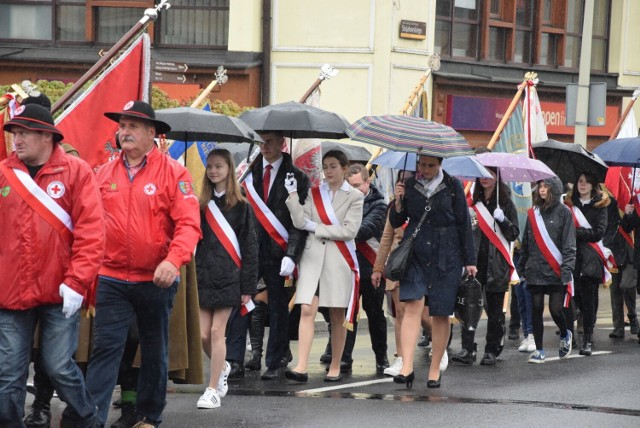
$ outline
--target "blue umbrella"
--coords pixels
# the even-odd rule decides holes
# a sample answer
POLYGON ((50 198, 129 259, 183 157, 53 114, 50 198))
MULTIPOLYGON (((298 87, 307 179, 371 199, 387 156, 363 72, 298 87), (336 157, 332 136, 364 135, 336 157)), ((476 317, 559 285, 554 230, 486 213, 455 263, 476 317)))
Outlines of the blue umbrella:
POLYGON ((632 167, 635 168, 640 167, 640 137, 635 137, 631 138, 621 138, 608 141, 597 147, 593 152, 602 158, 607 165, 612 166, 632 167))
MULTIPOLYGON (((481 164, 476 160, 475 156, 458 156, 444 159, 442 165, 443 169, 449 174, 458 178, 464 179, 487 178, 493 178, 490 172, 481 164)), ((412 153, 389 151, 385 151, 370 163, 394 169, 416 171, 417 157, 416 153, 412 153)))

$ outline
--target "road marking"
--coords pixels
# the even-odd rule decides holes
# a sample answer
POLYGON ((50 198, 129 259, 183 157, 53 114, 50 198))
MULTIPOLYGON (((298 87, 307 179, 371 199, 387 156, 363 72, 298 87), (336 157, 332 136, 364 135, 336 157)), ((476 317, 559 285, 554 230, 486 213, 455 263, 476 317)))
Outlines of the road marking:
MULTIPOLYGON (((610 354, 613 352, 611 351, 593 351, 591 356, 610 354)), ((580 355, 576 353, 577 354, 571 354, 564 358, 562 359, 568 359, 579 358, 588 357, 584 355, 580 355)), ((545 358, 545 362, 548 361, 553 361, 560 360, 560 358, 558 357, 548 357, 550 358, 545 358)))
POLYGON ((318 388, 299 391, 299 393, 317 393, 337 390, 369 385, 383 383, 389 383, 393 381, 393 377, 388 377, 388 378, 366 381, 343 384, 338 385, 329 387, 318 388))

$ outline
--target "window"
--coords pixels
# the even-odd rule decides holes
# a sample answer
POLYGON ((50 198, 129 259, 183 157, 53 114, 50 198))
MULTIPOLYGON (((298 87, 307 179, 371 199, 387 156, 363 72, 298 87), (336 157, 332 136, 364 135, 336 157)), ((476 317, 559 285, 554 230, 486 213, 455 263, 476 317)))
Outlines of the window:
MULTIPOLYGON (((582 26, 584 11, 584 0, 436 0, 435 51, 445 58, 485 61, 500 63, 532 65, 537 64, 557 68, 578 69, 582 39, 582 26)), ((606 66, 609 29, 610 0, 595 0, 593 35, 591 59, 593 70, 606 71, 606 66)))
MULTIPOLYGON (((142 18, 145 9, 154 6, 155 0, 0 0, 0 40, 39 41, 48 41, 54 43, 95 43, 109 45, 114 44, 142 18)), ((200 47, 226 49, 228 42, 229 8, 229 0, 171 0, 171 9, 162 11, 153 26, 153 39, 156 45, 200 47)))

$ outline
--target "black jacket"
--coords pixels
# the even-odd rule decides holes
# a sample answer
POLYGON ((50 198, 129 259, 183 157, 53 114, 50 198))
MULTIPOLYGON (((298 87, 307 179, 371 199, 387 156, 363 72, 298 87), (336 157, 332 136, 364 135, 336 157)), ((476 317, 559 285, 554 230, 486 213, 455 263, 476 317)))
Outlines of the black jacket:
POLYGON ((249 203, 238 203, 228 211, 224 211, 225 201, 224 194, 220 199, 214 196, 213 200, 219 208, 235 233, 239 243, 243 266, 239 269, 229 254, 222 245, 207 222, 203 212, 201 212, 201 229, 203 233, 203 237, 198 244, 195 256, 199 299, 200 306, 209 309, 238 306, 241 302, 241 295, 251 295, 256 293, 258 269, 258 248, 253 216, 251 207, 249 203))
MULTIPOLYGON (((509 273, 510 269, 508 263, 496 247, 489 240, 474 221, 474 240, 477 256, 478 280, 485 286, 485 290, 489 292, 504 292, 508 289, 510 277, 509 273)), ((495 221, 507 241, 512 242, 519 238, 518 217, 516 207, 511 199, 502 198, 499 202, 500 206, 504 213, 505 219, 501 222, 495 221)), ((496 198, 494 194, 485 205, 492 215, 496 207, 496 198)))
MULTIPOLYGON (((373 237, 379 242, 385 225, 387 206, 381 193, 371 184, 369 194, 365 196, 363 208, 363 213, 362 222, 355 239, 356 242, 365 242, 373 237)), ((356 252, 360 269, 360 276, 367 278, 371 276, 373 267, 365 257, 358 250, 356 252)))
POLYGON ((617 201, 613 196, 609 196, 611 201, 611 202, 607 208, 607 230, 603 239, 603 244, 612 251, 617 267, 621 270, 628 264, 633 262, 633 246, 629 245, 625 238, 622 235, 619 230, 622 225, 620 212, 617 201))
POLYGON ((634 247, 634 255, 633 260, 635 269, 640 269, 640 218, 635 210, 631 215, 625 214, 621 221, 621 225, 624 230, 629 233, 633 231, 635 236, 634 247))
POLYGON ((592 228, 576 227, 576 248, 577 252, 574 273, 574 277, 578 278, 582 277, 602 279, 604 266, 602 261, 595 250, 588 244, 600 241, 604 236, 607 229, 607 208, 610 203, 609 195, 599 193, 588 203, 583 205, 580 201, 578 193, 568 192, 566 199, 566 204, 570 207, 575 206, 579 208, 592 228))
MULTIPOLYGON (((282 153, 283 161, 278 171, 270 190, 267 205, 288 232, 289 236, 286 252, 270 236, 257 219, 255 220, 259 246, 259 262, 279 265, 283 257, 288 256, 297 264, 303 250, 308 232, 297 229, 293 226, 290 214, 285 202, 288 196, 284 183, 286 173, 293 172, 298 184, 298 194, 301 205, 306 200, 309 188, 309 179, 303 172, 293 165, 291 157, 288 153, 282 153)), ((253 185, 258 195, 263 197, 263 158, 260 153, 252 170, 253 185)))
POLYGON ((526 279, 528 285, 565 285, 571 281, 576 259, 576 233, 570 209, 562 203, 562 182, 556 177, 542 180, 549 185, 554 199, 554 204, 546 209, 541 211, 541 215, 547 230, 552 240, 561 253, 562 257, 562 262, 560 267, 561 273, 560 277, 554 272, 543 256, 536 242, 529 219, 527 220, 523 238, 521 255, 517 268, 519 276, 526 279))

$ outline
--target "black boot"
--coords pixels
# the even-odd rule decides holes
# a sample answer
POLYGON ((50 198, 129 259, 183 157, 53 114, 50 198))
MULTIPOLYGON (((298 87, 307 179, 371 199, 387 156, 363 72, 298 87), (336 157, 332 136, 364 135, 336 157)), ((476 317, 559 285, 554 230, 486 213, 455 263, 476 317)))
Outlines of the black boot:
POLYGON ((462 364, 471 365, 476 361, 477 355, 477 344, 474 342, 472 350, 463 349, 459 352, 451 356, 451 360, 462 364))
POLYGON ((328 340, 324 353, 321 355, 320 360, 321 363, 330 364, 331 362, 332 356, 331 337, 329 337, 328 340))
POLYGON ((251 359, 244 365, 247 370, 253 370, 258 371, 262 369, 261 360, 262 362, 264 333, 266 317, 268 316, 268 304, 259 301, 255 303, 256 306, 251 315, 250 328, 250 336, 252 351, 251 359))
POLYGON ((629 313, 628 315, 630 322, 630 332, 632 335, 636 335, 640 333, 640 324, 639 326, 637 315, 634 313, 629 313))
POLYGON ((592 347, 591 338, 591 334, 589 333, 584 333, 583 338, 583 343, 582 348, 579 352, 580 355, 588 356, 592 356, 592 352, 591 345, 592 347))
POLYGON ((45 402, 37 399, 37 395, 31 407, 31 411, 24 421, 26 427, 31 428, 46 428, 50 426, 51 419, 50 404, 48 401, 45 402))
POLYGON ((135 404, 128 402, 123 402, 121 409, 121 415, 111 426, 111 428, 129 428, 136 424, 137 420, 137 417, 135 409, 135 404))

